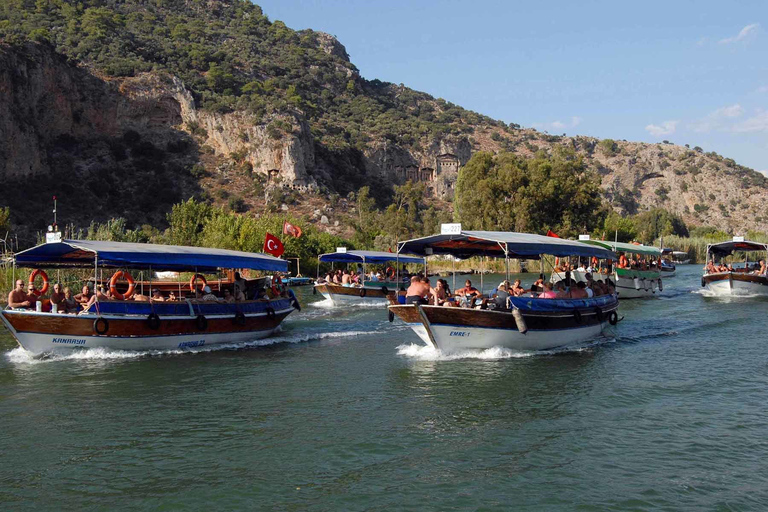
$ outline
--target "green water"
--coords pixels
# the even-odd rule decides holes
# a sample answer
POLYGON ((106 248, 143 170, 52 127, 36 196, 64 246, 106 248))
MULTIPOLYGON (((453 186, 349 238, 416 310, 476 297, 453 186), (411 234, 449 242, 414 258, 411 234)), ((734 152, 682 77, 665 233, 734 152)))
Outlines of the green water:
POLYGON ((182 353, 131 353, 91 351, 39 361, 28 358, 3 331, 0 337, 0 497, 3 510, 534 510, 765 510, 768 506, 768 402, 764 319, 768 301, 760 299, 718 300, 698 295, 699 267, 679 267, 679 276, 665 281, 665 298, 621 303, 623 319, 613 335, 575 349, 534 354, 498 349, 452 356, 426 349, 408 328, 387 322, 383 308, 330 309, 307 304, 318 299, 302 289, 303 312, 289 318, 274 344, 182 353))

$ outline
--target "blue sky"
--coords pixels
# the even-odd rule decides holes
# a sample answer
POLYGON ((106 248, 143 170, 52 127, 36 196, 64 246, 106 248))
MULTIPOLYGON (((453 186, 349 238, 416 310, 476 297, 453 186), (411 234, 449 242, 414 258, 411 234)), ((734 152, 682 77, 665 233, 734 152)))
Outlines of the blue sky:
POLYGON ((257 0, 270 20, 281 20, 294 29, 310 28, 336 35, 363 76, 406 85, 498 119, 558 134, 581 135, 651 142, 666 140, 718 152, 756 170, 768 171, 768 1, 698 1, 634 2, 558 1, 542 2, 426 0, 373 2, 344 0, 257 0))

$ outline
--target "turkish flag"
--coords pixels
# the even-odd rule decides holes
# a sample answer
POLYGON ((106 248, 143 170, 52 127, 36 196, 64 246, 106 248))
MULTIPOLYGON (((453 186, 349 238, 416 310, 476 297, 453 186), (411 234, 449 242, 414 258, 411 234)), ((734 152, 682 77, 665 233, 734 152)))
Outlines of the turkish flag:
POLYGON ((551 237, 560 238, 557 234, 550 230, 548 230, 546 236, 551 237))
POLYGON ((270 233, 266 233, 263 251, 272 255, 276 257, 280 257, 284 252, 284 247, 280 239, 270 233))
POLYGON ((298 238, 302 235, 302 231, 300 227, 293 225, 285 220, 283 227, 283 235, 290 235, 296 238, 298 238))

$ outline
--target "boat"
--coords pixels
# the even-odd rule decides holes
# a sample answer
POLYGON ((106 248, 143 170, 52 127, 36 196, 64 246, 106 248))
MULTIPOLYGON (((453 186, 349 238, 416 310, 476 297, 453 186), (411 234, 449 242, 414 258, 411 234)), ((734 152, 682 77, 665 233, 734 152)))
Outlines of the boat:
POLYGON ((679 251, 672 251, 672 262, 676 265, 685 265, 690 263, 691 259, 687 252, 679 251))
POLYGON ((2 321, 20 345, 26 350, 34 354, 100 347, 123 350, 181 349, 219 344, 252 341, 271 335, 288 315, 301 307, 292 292, 280 293, 271 292, 271 298, 259 298, 232 303, 199 300, 195 299, 196 280, 204 280, 203 273, 215 273, 222 269, 245 269, 282 272, 287 271, 287 261, 263 254, 207 248, 79 240, 63 240, 55 243, 46 243, 15 254, 13 263, 15 267, 37 268, 30 279, 43 268, 92 268, 94 278, 105 270, 117 270, 110 283, 124 300, 96 301, 88 309, 77 314, 6 308, 2 312, 2 321), (116 286, 116 280, 125 277, 135 291, 128 270, 148 269, 149 275, 158 270, 196 272, 189 297, 164 302, 125 300, 133 292, 120 293, 116 286))
POLYGON ((347 286, 322 280, 318 277, 312 293, 321 294, 335 306, 352 304, 387 305, 390 295, 394 296, 398 288, 402 287, 407 277, 401 273, 401 265, 414 263, 424 265, 424 258, 411 255, 377 251, 349 250, 340 247, 337 252, 323 254, 318 257, 319 262, 342 263, 359 265, 364 276, 367 264, 382 264, 394 263, 394 267, 390 266, 387 273, 388 279, 384 281, 378 281, 364 280, 361 286, 347 286))
MULTIPOLYGON (((658 262, 662 251, 656 247, 639 244, 582 239, 581 242, 616 252, 619 256, 619 264, 613 262, 604 266, 600 266, 597 271, 592 273, 593 279, 604 281, 610 278, 615 285, 619 299, 644 298, 652 297, 663 291, 663 283, 658 262), (651 259, 650 263, 643 268, 631 267, 630 263, 632 254, 651 259)), ((586 281, 586 270, 571 270, 570 277, 578 281, 586 281)), ((555 271, 552 280, 558 280, 567 278, 565 273, 555 271)))
POLYGON ((282 279, 283 283, 284 283, 288 286, 300 286, 311 285, 315 282, 312 278, 308 277, 300 277, 297 276, 293 277, 287 277, 282 279))
POLYGON ((660 272, 661 278, 671 277, 675 276, 676 268, 675 264, 671 260, 672 249, 666 248, 661 249, 660 272))
POLYGON ((731 241, 707 245, 707 258, 708 262, 724 264, 727 257, 739 253, 744 253, 744 261, 733 265, 733 271, 713 271, 708 263, 701 280, 701 285, 711 294, 717 296, 746 295, 768 295, 768 276, 764 273, 760 273, 760 264, 750 266, 748 255, 752 253, 763 253, 768 254, 768 244, 744 240, 743 237, 736 237, 731 241))
MULTIPOLYGON (((446 352, 451 352, 499 347, 528 351, 545 350, 584 342, 600 335, 607 326, 618 323, 618 297, 614 294, 585 299, 542 299, 529 294, 521 297, 509 297, 504 305, 498 307, 489 301, 489 309, 483 309, 414 304, 403 304, 405 298, 400 294, 389 305, 390 322, 396 317, 405 322, 427 345, 446 352)), ((575 241, 532 234, 510 232, 466 231, 454 229, 443 229, 441 234, 398 243, 398 252, 405 251, 419 255, 448 254, 462 258, 477 256, 504 258, 508 275, 509 259, 539 259, 545 254, 563 257, 575 255, 605 259, 616 259, 616 254, 607 249, 575 241)))

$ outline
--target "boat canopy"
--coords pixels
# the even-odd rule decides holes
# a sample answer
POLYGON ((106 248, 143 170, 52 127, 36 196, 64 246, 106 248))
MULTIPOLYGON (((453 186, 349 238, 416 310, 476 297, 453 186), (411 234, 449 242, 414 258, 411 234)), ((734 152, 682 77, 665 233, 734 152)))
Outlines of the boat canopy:
POLYGON ((673 251, 673 253, 672 253, 674 257, 686 256, 687 258, 688 254, 689 253, 682 251, 673 251))
POLYGON ((718 256, 726 256, 738 251, 752 252, 753 251, 768 251, 768 245, 761 243, 749 241, 729 241, 710 245, 708 246, 708 252, 718 256))
POLYGON ((574 256, 595 257, 603 259, 617 259, 616 253, 602 247, 592 246, 576 241, 534 234, 510 232, 478 231, 461 231, 457 234, 441 234, 405 241, 398 244, 398 252, 406 251, 420 255, 439 254, 448 254, 461 258, 467 258, 475 256, 506 257, 520 259, 538 259, 542 253, 559 257, 574 256))
POLYGON ((326 262, 359 263, 384 263, 392 261, 397 261, 401 263, 414 263, 423 264, 425 258, 407 254, 400 254, 388 252, 355 250, 351 250, 344 252, 339 252, 323 254, 319 256, 319 261, 326 262))
POLYGON ((231 250, 181 246, 82 240, 63 240, 62 242, 42 244, 15 254, 15 264, 21 266, 50 267, 77 267, 90 266, 96 263, 100 266, 118 268, 150 268, 157 270, 215 272, 219 269, 246 269, 287 272, 288 262, 263 253, 250 253, 231 250))
POLYGON ((648 255, 657 257, 662 254, 661 249, 651 246, 646 246, 641 244, 637 244, 597 240, 583 241, 585 243, 599 246, 619 252, 648 255))

